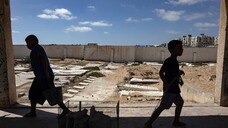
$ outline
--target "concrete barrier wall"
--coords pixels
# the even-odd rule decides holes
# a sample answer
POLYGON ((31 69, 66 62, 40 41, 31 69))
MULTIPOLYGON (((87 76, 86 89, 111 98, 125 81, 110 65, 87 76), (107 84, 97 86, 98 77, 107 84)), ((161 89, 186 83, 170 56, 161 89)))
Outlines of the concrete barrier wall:
POLYGON ((147 61, 153 61, 157 62, 164 61, 169 55, 170 57, 170 54, 168 50, 166 49, 168 48, 162 47, 137 47, 136 45, 135 60, 136 61, 142 62, 147 61))
POLYGON ((13 46, 14 54, 14 58, 22 58, 29 57, 30 51, 27 47, 26 45, 15 45, 13 46))
POLYGON ((181 57, 178 57, 179 62, 180 61, 189 62, 216 62, 217 56, 217 48, 213 48, 207 47, 209 48, 203 47, 205 48, 184 48, 184 51, 181 57))
POLYGON ((104 61, 121 62, 131 62, 135 61, 135 47, 133 46, 104 46, 90 45, 86 45, 85 48, 84 59, 87 60, 100 60, 104 61))
POLYGON ((43 45, 44 48, 47 53, 48 57, 53 58, 72 58, 83 59, 84 57, 84 47, 86 46, 82 45, 43 45))
MULTIPOLYGON (((183 53, 181 57, 178 57, 178 59, 181 63, 181 61, 186 62, 216 62, 217 54, 217 48, 184 48, 184 49, 183 53)), ((169 58, 170 54, 167 48, 163 47, 137 47, 136 46, 135 61, 157 61, 155 62, 164 61, 168 56, 169 58)))
MULTIPOLYGON (((89 45, 43 45, 43 46, 47 53, 49 57, 54 58, 72 58, 90 60, 112 61, 113 62, 132 62, 136 61, 143 62, 147 61, 156 62, 164 61, 166 58, 170 56, 170 54, 166 47, 149 47, 127 46, 109 46, 89 45)), ((184 51, 182 56, 177 58, 179 61, 190 62, 216 62, 217 54, 217 48, 184 48, 184 51)), ((14 50, 15 58, 19 58, 28 57, 30 52, 25 45, 14 45, 14 50)))
POLYGON ((185 83, 181 89, 181 94, 184 100, 185 101, 189 101, 199 103, 214 103, 215 98, 213 94, 206 92, 203 90, 189 84, 187 84, 185 83))

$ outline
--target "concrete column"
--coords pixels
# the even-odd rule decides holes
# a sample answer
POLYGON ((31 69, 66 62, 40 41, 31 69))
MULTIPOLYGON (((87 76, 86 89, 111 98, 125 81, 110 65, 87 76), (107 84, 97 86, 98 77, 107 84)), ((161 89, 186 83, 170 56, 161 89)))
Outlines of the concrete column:
POLYGON ((218 44, 217 61, 216 78, 215 97, 215 102, 221 105, 222 106, 228 106, 228 31, 227 33, 228 25, 228 1, 226 0, 221 0, 220 15, 220 20, 219 33, 218 44))
POLYGON ((5 106, 9 106, 11 104, 15 103, 17 98, 16 97, 15 75, 14 72, 14 64, 12 40, 11 29, 10 10, 10 1, 8 0, 0 0, 0 105, 1 107, 5 106))

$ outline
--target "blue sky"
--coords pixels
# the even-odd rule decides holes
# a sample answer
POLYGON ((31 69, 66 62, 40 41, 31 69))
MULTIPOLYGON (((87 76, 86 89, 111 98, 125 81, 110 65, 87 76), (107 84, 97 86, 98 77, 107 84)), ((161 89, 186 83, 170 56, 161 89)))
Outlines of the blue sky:
POLYGON ((11 16, 12 26, 13 44, 24 44, 24 38, 30 34, 35 34, 39 38, 40 44, 81 44, 96 43, 99 45, 153 45, 164 43, 176 38, 191 34, 192 36, 196 36, 200 34, 204 34, 210 36, 218 36, 218 32, 220 9, 220 0, 11 0, 11 16))

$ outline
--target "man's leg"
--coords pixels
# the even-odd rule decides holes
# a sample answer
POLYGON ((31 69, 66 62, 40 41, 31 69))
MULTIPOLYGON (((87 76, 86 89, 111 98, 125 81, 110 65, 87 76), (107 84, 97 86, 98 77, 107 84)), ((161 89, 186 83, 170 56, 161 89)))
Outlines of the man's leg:
POLYGON ((31 113, 36 113, 36 106, 37 102, 33 100, 31 100, 31 113))
POLYGON ((33 100, 30 101, 31 105, 30 112, 24 115, 24 117, 36 117, 36 106, 37 102, 33 100))
POLYGON ((158 117, 164 109, 160 107, 159 107, 156 109, 155 110, 152 114, 150 118, 145 124, 144 128, 151 128, 153 123, 158 117))
POLYGON ((174 123, 175 122, 179 122, 180 116, 182 110, 183 104, 181 105, 176 106, 175 113, 174 123))
POLYGON ((180 122, 180 116, 184 102, 181 96, 179 95, 178 94, 174 102, 176 104, 175 115, 173 123, 174 126, 185 126, 186 124, 182 122, 180 122))
POLYGON ((57 104, 62 108, 63 112, 69 112, 69 110, 62 101, 61 103, 57 104))
POLYGON ((71 112, 65 105, 62 101, 61 103, 57 104, 62 108, 63 112, 57 117, 59 118, 63 117, 67 114, 71 112))

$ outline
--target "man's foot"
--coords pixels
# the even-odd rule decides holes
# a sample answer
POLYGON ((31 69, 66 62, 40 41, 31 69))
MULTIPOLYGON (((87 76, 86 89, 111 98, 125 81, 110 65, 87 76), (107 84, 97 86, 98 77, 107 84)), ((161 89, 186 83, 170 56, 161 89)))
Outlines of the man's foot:
POLYGON ((144 128, 152 128, 152 125, 151 125, 147 123, 145 123, 144 128))
POLYGON ((59 116, 58 114, 57 118, 61 118, 67 115, 68 114, 72 113, 71 112, 70 110, 66 111, 63 111, 59 116))
POLYGON ((36 117, 36 113, 32 112, 30 112, 26 114, 22 117, 31 118, 36 117))
POLYGON ((182 122, 173 122, 173 126, 179 127, 180 126, 186 126, 186 124, 182 122))

